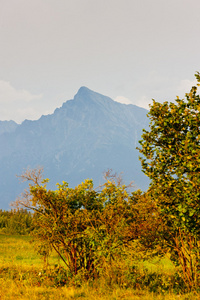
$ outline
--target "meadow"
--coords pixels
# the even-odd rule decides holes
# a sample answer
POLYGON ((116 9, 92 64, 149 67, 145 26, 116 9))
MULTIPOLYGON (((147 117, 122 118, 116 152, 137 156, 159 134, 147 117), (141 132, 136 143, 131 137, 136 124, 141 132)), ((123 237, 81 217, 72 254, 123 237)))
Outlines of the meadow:
MULTIPOLYGON (((161 260, 155 259, 150 262, 138 262, 138 275, 142 280, 138 277, 138 282, 134 288, 130 284, 131 279, 126 276, 126 271, 125 262, 118 262, 118 269, 110 270, 105 270, 104 276, 92 281, 80 281, 80 278, 66 280, 64 269, 56 253, 52 253, 47 263, 35 252, 30 236, 0 234, 0 299, 56 299, 98 299, 103 300, 126 299, 164 299, 168 300, 175 299, 200 299, 200 295, 193 293, 181 293, 181 291, 170 289, 174 285, 168 281, 170 277, 172 278, 175 270, 173 265, 167 257, 161 260), (147 274, 144 276, 144 271, 147 274)), ((135 281, 137 276, 132 276, 132 280, 135 281)))

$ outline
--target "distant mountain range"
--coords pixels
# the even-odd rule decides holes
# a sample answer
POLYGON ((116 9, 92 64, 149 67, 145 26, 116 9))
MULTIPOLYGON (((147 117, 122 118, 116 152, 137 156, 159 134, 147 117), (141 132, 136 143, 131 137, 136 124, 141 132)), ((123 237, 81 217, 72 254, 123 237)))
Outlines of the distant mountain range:
POLYGON ((138 158, 139 153, 136 147, 140 138, 142 133, 142 129, 148 127, 148 119, 146 115, 148 111, 134 105, 127 105, 116 102, 109 98, 98 93, 92 91, 85 87, 81 87, 73 100, 66 101, 61 108, 57 108, 52 115, 43 116, 38 120, 34 121, 26 120, 21 124, 17 124, 13 121, 0 121, 0 209, 9 209, 9 203, 14 200, 24 189, 24 185, 20 184, 16 176, 21 174, 27 167, 34 168, 39 165, 44 167, 44 178, 50 178, 49 188, 55 189, 57 182, 67 181, 72 188, 87 178, 92 178, 96 187, 103 183, 103 173, 109 169, 122 174, 123 178, 126 184, 133 180, 137 188, 146 190, 148 186, 148 179, 141 171, 141 165, 138 158))

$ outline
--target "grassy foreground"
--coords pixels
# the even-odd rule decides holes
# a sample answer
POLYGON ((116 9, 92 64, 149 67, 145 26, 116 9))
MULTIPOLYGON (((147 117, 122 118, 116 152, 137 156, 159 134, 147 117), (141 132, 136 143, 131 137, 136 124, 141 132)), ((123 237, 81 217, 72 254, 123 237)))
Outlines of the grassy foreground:
MULTIPOLYGON (((110 283, 105 282, 107 281, 109 270, 105 277, 92 282, 80 282, 79 278, 66 282, 66 276, 64 276, 63 269, 57 266, 59 262, 55 253, 50 257, 48 267, 44 267, 44 263, 38 255, 34 251, 33 245, 29 236, 11 236, 2 234, 0 237, 0 300, 9 299, 57 299, 100 299, 104 300, 129 299, 164 299, 168 300, 179 299, 200 299, 200 295, 193 293, 187 294, 175 293, 169 290, 165 292, 163 280, 162 282, 163 288, 159 286, 159 282, 157 278, 154 279, 155 283, 154 291, 142 288, 142 282, 134 288, 126 285, 126 280, 122 278, 120 284, 118 284, 110 278, 110 283)), ((159 263, 150 263, 140 264, 140 268, 146 268, 155 275, 156 271, 165 275, 174 273, 173 267, 167 259, 159 263)), ((147 280, 145 276, 143 280, 147 280)))

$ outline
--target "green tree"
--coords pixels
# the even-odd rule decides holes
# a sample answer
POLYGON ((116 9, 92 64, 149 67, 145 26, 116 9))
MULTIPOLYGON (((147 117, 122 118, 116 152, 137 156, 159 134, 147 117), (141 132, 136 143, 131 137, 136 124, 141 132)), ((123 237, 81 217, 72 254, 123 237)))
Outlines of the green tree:
MULTIPOLYGON (((179 97, 173 102, 168 102, 160 103, 153 100, 148 116, 150 119, 149 131, 145 129, 140 144, 142 146, 139 150, 142 155, 141 160, 143 171, 151 180, 150 184, 149 191, 153 200, 157 205, 164 224, 161 239, 166 241, 166 246, 170 246, 172 250, 175 250, 176 256, 184 258, 179 260, 186 271, 187 265, 196 251, 195 262, 199 254, 196 246, 200 238, 200 135, 200 98, 197 92, 197 87, 193 86, 189 93, 185 93, 185 99, 179 99, 179 97), (190 251, 190 258, 186 257, 190 251)), ((195 76, 200 83, 200 75, 198 72, 195 76)), ((196 274, 192 273, 192 276, 196 274)))
MULTIPOLYGON (((173 233, 179 228, 181 228, 199 236, 200 232, 200 221, 199 217, 200 211, 200 98, 197 94, 197 86, 192 86, 190 93, 186 93, 186 100, 177 98, 174 103, 165 102, 162 104, 153 100, 153 103, 150 108, 148 115, 150 119, 150 131, 144 130, 140 143, 142 147, 140 150, 144 157, 140 157, 144 173, 151 179, 150 190, 155 199, 158 203, 161 210, 162 214, 173 233)), ((196 75, 198 81, 200 82, 200 77, 198 72, 196 75)))

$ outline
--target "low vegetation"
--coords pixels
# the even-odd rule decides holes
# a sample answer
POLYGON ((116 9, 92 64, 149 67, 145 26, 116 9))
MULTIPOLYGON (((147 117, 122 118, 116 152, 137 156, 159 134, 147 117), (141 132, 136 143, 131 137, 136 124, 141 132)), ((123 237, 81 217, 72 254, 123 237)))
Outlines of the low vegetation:
MULTIPOLYGON (((20 177, 29 182, 29 188, 14 204, 16 209, 9 212, 0 211, 0 299, 7 299, 144 299, 199 299, 200 283, 200 230, 199 217, 200 207, 199 203, 200 193, 200 141, 200 101, 196 87, 192 87, 190 93, 186 94, 186 101, 177 98, 174 104, 166 102, 161 104, 154 101, 150 109, 150 131, 145 131, 140 142, 141 161, 143 170, 152 182, 147 192, 132 191, 131 187, 123 184, 121 178, 111 172, 107 172, 104 183, 98 190, 94 188, 92 180, 87 180, 74 188, 70 188, 66 182, 58 185, 55 191, 47 189, 49 179, 42 179, 42 169, 28 170, 20 177)), ((196 78, 200 83, 200 74, 196 73, 196 78)))
POLYGON ((167 256, 161 260, 157 258, 148 261, 132 259, 124 259, 113 264, 112 267, 108 264, 105 268, 105 274, 95 279, 85 279, 82 275, 70 276, 68 272, 60 260, 58 255, 53 251, 47 264, 41 261, 41 256, 36 254, 33 248, 32 239, 30 236, 9 235, 1 234, 0 239, 0 299, 103 299, 101 300, 123 299, 199 299, 197 293, 193 292, 187 292, 183 293, 182 288, 183 283, 176 273, 175 268, 167 256))

